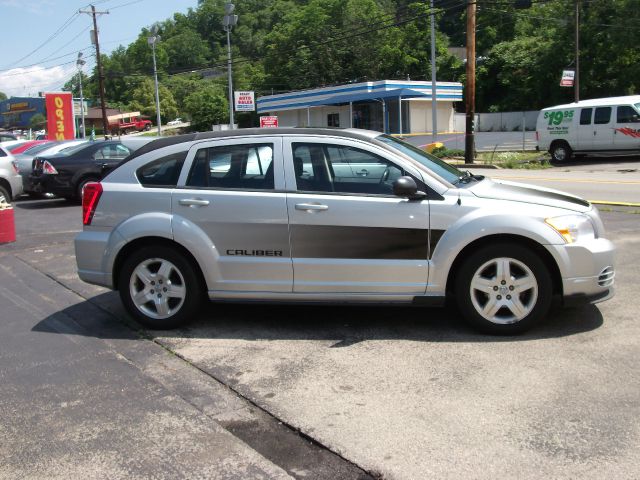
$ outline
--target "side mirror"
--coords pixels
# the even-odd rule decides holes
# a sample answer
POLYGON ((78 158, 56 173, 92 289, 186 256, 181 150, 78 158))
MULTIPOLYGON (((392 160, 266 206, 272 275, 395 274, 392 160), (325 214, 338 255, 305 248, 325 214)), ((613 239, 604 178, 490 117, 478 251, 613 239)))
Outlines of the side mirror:
POLYGON ((426 198, 426 193, 419 191, 416 183, 414 179, 408 176, 402 176, 393 182, 393 191, 394 195, 407 198, 411 200, 416 200, 426 198))

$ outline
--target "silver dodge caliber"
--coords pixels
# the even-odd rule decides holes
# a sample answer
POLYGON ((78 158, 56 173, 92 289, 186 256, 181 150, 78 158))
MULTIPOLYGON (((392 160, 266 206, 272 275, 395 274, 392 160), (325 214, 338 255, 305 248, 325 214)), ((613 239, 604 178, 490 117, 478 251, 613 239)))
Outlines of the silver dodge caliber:
POLYGON ((600 302, 614 296, 614 245, 604 237, 604 227, 596 209, 586 201, 563 192, 487 178, 461 171, 408 144, 376 131, 278 128, 199 133, 156 140, 139 149, 99 183, 87 184, 83 197, 83 230, 74 240, 79 276, 86 282, 117 289, 128 312, 146 327, 166 329, 182 325, 194 316, 205 296, 214 301, 253 301, 443 305, 446 299, 453 300, 466 320, 480 330, 495 334, 521 333, 545 317, 555 296, 566 305, 600 302))

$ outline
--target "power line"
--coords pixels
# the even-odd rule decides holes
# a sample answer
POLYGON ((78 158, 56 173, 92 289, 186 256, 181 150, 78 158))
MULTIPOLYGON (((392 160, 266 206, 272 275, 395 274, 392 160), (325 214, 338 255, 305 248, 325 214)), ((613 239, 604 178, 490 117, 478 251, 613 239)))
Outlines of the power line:
POLYGON ((79 16, 78 12, 73 13, 58 29, 43 42, 39 45, 33 50, 26 55, 22 57, 14 62, 7 65, 4 67, 9 67, 17 64, 26 59, 46 45, 55 38, 73 23, 73 21, 79 16))

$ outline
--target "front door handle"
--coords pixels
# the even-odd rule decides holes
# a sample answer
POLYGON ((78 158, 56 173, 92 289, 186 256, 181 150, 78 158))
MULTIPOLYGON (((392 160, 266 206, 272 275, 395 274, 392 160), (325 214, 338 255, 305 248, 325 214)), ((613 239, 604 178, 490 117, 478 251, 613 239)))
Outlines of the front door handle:
POLYGON ((295 209, 298 210, 311 212, 314 211, 324 211, 328 210, 329 207, 327 205, 317 204, 305 203, 295 204, 295 209))
POLYGON ((369 171, 363 168, 363 169, 358 172, 356 172, 356 175, 361 176, 368 176, 369 172, 369 171))
POLYGON ((207 200, 192 198, 188 199, 181 199, 179 200, 179 204, 185 206, 205 206, 209 205, 210 202, 207 200))

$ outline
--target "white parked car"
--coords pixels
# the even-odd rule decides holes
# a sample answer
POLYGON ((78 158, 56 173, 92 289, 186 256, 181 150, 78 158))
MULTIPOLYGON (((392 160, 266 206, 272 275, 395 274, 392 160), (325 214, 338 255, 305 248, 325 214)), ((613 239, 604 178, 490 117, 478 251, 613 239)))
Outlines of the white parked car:
POLYGON ((486 178, 458 170, 421 150, 380 132, 352 129, 344 130, 279 128, 198 133, 159 139, 140 148, 99 183, 86 183, 83 192, 83 231, 75 239, 78 274, 85 281, 119 290, 124 305, 134 318, 152 328, 179 327, 194 317, 203 298, 219 301, 410 304, 428 306, 443 305, 448 297, 455 300, 464 317, 475 327, 491 333, 510 334, 524 331, 546 316, 553 297, 559 297, 565 305, 601 302, 614 296, 614 252, 596 208, 584 200, 558 191, 486 178))
POLYGON ((171 126, 178 125, 184 122, 182 120, 181 118, 177 118, 173 120, 168 122, 167 125, 167 126, 171 126))
POLYGON ((0 203, 9 203, 15 198, 23 193, 23 189, 22 178, 19 174, 16 160, 10 152, 2 146, 0 146, 0 203))

